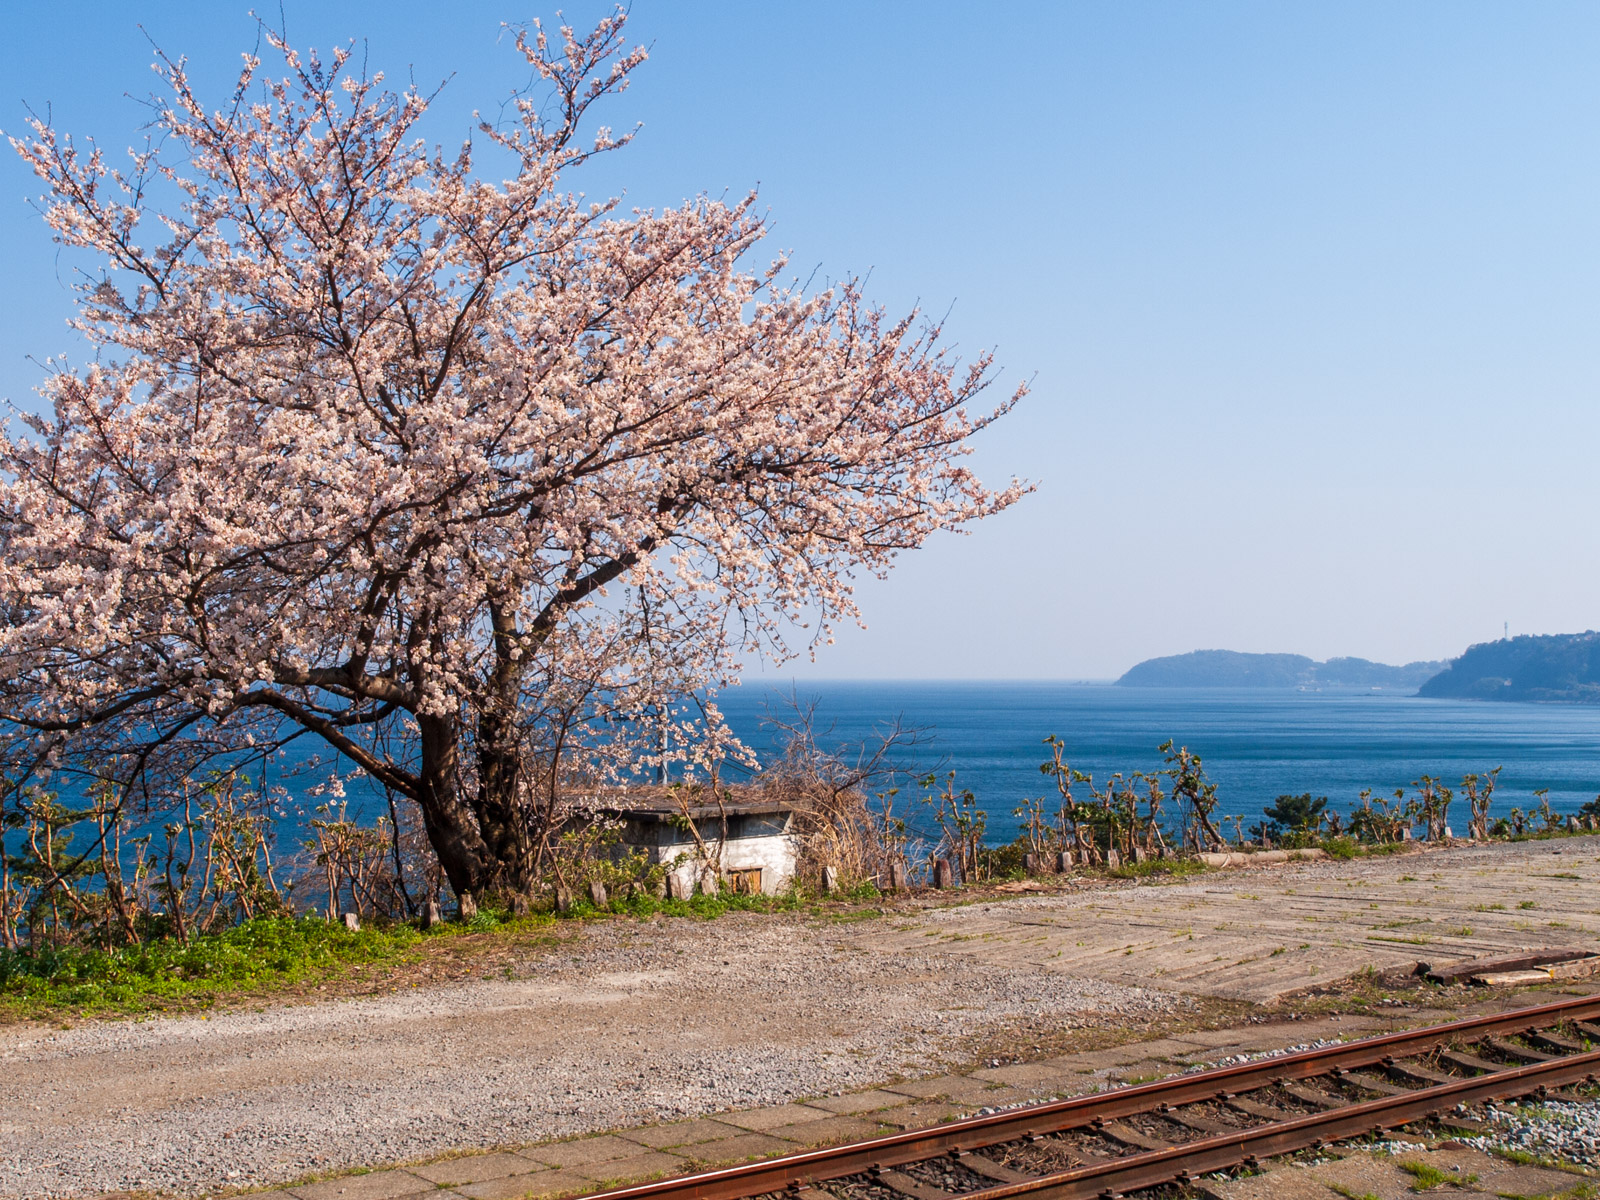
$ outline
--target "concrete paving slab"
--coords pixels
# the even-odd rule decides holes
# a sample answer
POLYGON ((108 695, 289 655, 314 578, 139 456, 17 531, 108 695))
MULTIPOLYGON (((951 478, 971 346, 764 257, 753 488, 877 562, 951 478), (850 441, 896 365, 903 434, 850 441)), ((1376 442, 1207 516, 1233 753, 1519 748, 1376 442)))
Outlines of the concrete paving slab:
POLYGON ((906 1103, 906 1096, 878 1089, 849 1093, 839 1096, 823 1097, 807 1102, 810 1107, 824 1109, 836 1114, 845 1115, 867 1112, 906 1103))
POLYGON ((913 1129, 929 1127, 969 1114, 971 1109, 967 1107, 959 1107, 936 1101, 928 1101, 884 1111, 881 1115, 883 1122, 895 1125, 901 1129, 913 1129))
MULTIPOLYGON (((1082 1090, 1068 1081, 1084 1077, 1072 1076, 1065 1080, 1020 1086, 991 1088, 985 1092, 979 1100, 958 1103, 954 1106, 964 1113, 972 1113, 983 1107, 1003 1107, 1017 1104, 1030 1103, 1071 1091, 1082 1090)), ((886 1119, 896 1110, 886 1110, 879 1118, 886 1119)))
POLYGON ((643 1180, 662 1175, 681 1173, 687 1165, 685 1157, 660 1151, 649 1151, 631 1157, 604 1160, 584 1166, 568 1168, 571 1173, 586 1176, 597 1183, 618 1184, 643 1180))
POLYGON ((973 1072, 971 1077, 986 1082, 1012 1086, 1045 1083, 1054 1083, 1060 1079, 1062 1074, 1061 1068, 1050 1063, 1027 1063, 995 1068, 985 1069, 973 1072))
POLYGON ((1140 1060, 1145 1057, 1141 1052, 1141 1044, 1134 1044, 1078 1054, 1031 1065, 1038 1067, 1046 1066, 1057 1067, 1065 1072, 1088 1073, 1103 1071, 1140 1060))
POLYGON ((523 1200, 527 1198, 569 1194, 593 1190, 594 1182, 581 1175, 563 1170, 544 1170, 527 1174, 511 1176, 459 1188, 459 1194, 474 1200, 523 1200))
POLYGON ((710 1118, 700 1118, 694 1120, 632 1129, 621 1131, 617 1136, 654 1149, 684 1146, 726 1138, 745 1132, 729 1124, 710 1118))
POLYGON ((800 1148, 796 1142, 761 1133, 744 1133, 739 1136, 701 1143, 683 1149, 683 1153, 696 1162, 714 1165, 736 1163, 795 1151, 800 1148))
POLYGON ((767 1132, 771 1135, 809 1146, 818 1146, 871 1138, 898 1127, 879 1121, 874 1114, 865 1116, 839 1115, 826 1120, 772 1128, 767 1132))
POLYGON ((592 1164, 633 1156, 640 1153, 640 1142, 623 1138, 613 1133, 570 1141, 531 1146, 518 1151, 519 1155, 539 1164, 554 1168, 585 1168, 592 1164))
MULTIPOLYGON (((1245 1035, 1239 1027, 1214 1030, 1203 1030, 1185 1034, 1184 1040, 1200 1047, 1214 1049, 1221 1046, 1233 1046, 1239 1044, 1245 1035)), ((1280 1045, 1293 1038, 1278 1038, 1280 1045)), ((1275 1032, 1283 1027, 1277 1025, 1269 1027, 1275 1032)))
POLYGON ((435 1183, 406 1170, 388 1169, 357 1175, 345 1176, 286 1189, 299 1200, 392 1200, 437 1191, 435 1183))
POLYGON ((1168 1077, 1179 1072, 1178 1068, 1169 1063, 1152 1060, 1142 1060, 1115 1067, 1109 1073, 1109 1077, 1125 1084, 1132 1084, 1148 1082, 1168 1077))
POLYGON ((919 1100, 948 1098, 958 1102, 972 1100, 982 1104, 992 1089, 986 1083, 974 1080, 967 1076, 954 1074, 884 1085, 880 1090, 919 1100))
MULTIPOLYGON (((747 1131, 762 1132, 780 1126, 797 1126, 806 1122, 828 1119, 836 1114, 813 1106, 809 1104, 790 1104, 719 1115, 718 1121, 747 1131)), ((899 1104, 908 1103, 908 1098, 904 1096, 894 1096, 895 1102, 899 1104)))
POLYGON ((1205 1051, 1206 1047, 1203 1043, 1187 1038, 1161 1038, 1155 1040, 1128 1044, 1125 1048, 1131 1052, 1136 1052, 1141 1059, 1160 1059, 1172 1057, 1184 1057, 1205 1051))
POLYGON ((527 1158, 516 1153, 493 1153, 465 1156, 424 1165, 406 1168, 412 1173, 438 1185, 450 1186, 475 1183, 517 1174, 526 1174, 538 1167, 527 1158))

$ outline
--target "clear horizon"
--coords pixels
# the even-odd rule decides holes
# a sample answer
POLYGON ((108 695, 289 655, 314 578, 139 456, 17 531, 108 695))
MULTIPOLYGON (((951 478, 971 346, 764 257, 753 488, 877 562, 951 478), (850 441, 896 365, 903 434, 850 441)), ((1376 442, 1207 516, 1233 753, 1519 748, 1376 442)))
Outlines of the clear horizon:
MULTIPOLYGON (((968 353, 996 346, 1005 385, 1032 377, 1033 396, 979 442, 974 463, 995 484, 1014 474, 1039 481, 1039 493, 964 537, 942 537, 860 592, 868 625, 785 671, 754 670, 747 679, 1110 679, 1145 659, 1210 647, 1402 663, 1447 658, 1510 633, 1568 633, 1595 627, 1600 573, 1592 515, 1600 505, 1597 321, 1600 9, 1577 4, 1298 8, 1262 3, 1017 4, 997 16, 957 3, 669 6, 644 0, 632 7, 631 35, 652 48, 635 86, 603 115, 618 130, 644 123, 635 145, 568 181, 590 195, 657 207, 758 186, 775 228, 758 261, 789 248, 800 276, 870 273, 869 295, 897 312, 921 301, 968 353)), ((245 3, 184 0, 139 7, 94 1, 17 10, 0 57, 0 129, 22 131, 25 100, 115 153, 140 137, 151 41, 189 60, 204 95, 218 105, 256 33, 245 3)), ((498 23, 554 16, 554 5, 283 2, 290 39, 301 48, 364 38, 370 68, 428 87, 454 74, 428 121, 429 138, 453 143, 527 77, 498 23)), ((0 168, 0 251, 10 286, 0 298, 0 396, 31 408, 40 358, 78 346, 65 330, 70 266, 24 201, 38 185, 10 153, 0 168)), ((567 19, 582 26, 610 6, 567 2, 567 19)))

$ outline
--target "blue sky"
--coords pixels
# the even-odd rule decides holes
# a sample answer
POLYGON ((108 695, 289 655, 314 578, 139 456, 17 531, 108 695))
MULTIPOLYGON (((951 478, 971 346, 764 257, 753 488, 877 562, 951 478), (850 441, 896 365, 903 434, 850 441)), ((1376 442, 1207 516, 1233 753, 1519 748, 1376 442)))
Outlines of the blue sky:
MULTIPOLYGON (((804 675, 1105 678, 1148 656, 1208 647, 1404 660, 1449 656, 1501 632, 1563 632, 1600 625, 1597 317, 1600 313, 1600 7, 1586 4, 896 3, 635 3, 631 28, 653 57, 607 117, 618 128, 644 123, 636 144, 570 183, 648 207, 758 186, 780 247, 804 273, 871 272, 870 294, 891 308, 953 309, 948 329, 964 348, 995 347, 1008 379, 1032 378, 1033 396, 983 439, 977 462, 996 482, 1015 473, 1040 489, 1012 512, 907 557, 886 583, 863 583, 867 631, 847 631, 804 675)), ((0 129, 20 129, 24 102, 51 107, 58 126, 120 148, 138 137, 152 40, 191 59, 194 76, 219 100, 255 32, 246 4, 85 2, 9 7, 0 48, 0 129)), ((497 28, 553 9, 458 0, 450 5, 283 0, 290 37, 301 46, 364 38, 370 67, 428 84, 453 73, 428 133, 451 143, 527 74, 497 28)), ((25 199, 38 187, 10 157, 0 163, 0 394, 26 407, 40 372, 26 359, 72 348, 64 266, 25 199)), ((575 24, 594 18, 600 5, 566 3, 575 24)))

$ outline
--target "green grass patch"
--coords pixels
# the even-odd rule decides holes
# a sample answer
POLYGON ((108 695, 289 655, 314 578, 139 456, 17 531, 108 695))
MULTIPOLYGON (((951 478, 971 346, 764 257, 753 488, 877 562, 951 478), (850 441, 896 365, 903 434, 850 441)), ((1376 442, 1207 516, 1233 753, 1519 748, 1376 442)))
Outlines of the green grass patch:
POLYGON ((198 936, 187 942, 165 938, 142 945, 109 950, 72 946, 37 950, 0 950, 0 1010, 19 1017, 51 1015, 65 1009, 86 1014, 150 1012, 173 1005, 185 1007, 211 1000, 221 993, 286 987, 340 974, 355 966, 399 959, 425 936, 410 926, 365 927, 357 933, 319 918, 258 918, 217 934, 198 936))
POLYGON ((1417 1161, 1406 1161, 1397 1164, 1399 1169, 1412 1176, 1414 1181, 1409 1190, 1420 1193, 1445 1185, 1468 1186, 1476 1182, 1479 1177, 1475 1174, 1465 1174, 1441 1169, 1429 1163, 1417 1161))
POLYGON ((258 918, 219 933, 198 936, 186 942, 168 938, 116 949, 70 946, 33 951, 0 949, 0 1020, 129 1015, 207 1008, 226 998, 278 993, 348 976, 365 966, 402 967, 425 956, 428 942, 489 934, 496 943, 526 945, 554 941, 551 935, 564 922, 662 915, 709 921, 731 912, 805 912, 843 921, 880 917, 885 910, 869 904, 881 896, 869 883, 826 903, 797 891, 774 896, 724 892, 671 901, 646 892, 614 899, 602 909, 583 898, 564 913, 550 911, 548 904, 521 918, 506 910, 484 907, 467 923, 447 922, 425 932, 413 925, 369 922, 356 932, 316 916, 258 918))
POLYGON ((1199 858, 1185 857, 1172 857, 1161 859, 1148 859, 1144 862, 1127 862, 1108 872, 1111 877, 1124 879, 1146 879, 1158 877, 1182 878, 1206 872, 1210 869, 1199 858))

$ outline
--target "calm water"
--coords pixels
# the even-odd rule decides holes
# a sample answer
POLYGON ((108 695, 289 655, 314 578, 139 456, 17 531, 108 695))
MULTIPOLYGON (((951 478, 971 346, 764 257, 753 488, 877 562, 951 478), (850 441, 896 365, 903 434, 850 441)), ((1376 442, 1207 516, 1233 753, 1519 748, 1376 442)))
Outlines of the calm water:
MULTIPOLYGON (((972 789, 989 815, 990 842, 1009 841, 1017 832, 1012 810, 1026 797, 1052 795, 1054 784, 1037 770, 1049 756, 1042 739, 1053 732, 1065 740, 1071 765, 1103 781, 1110 773, 1160 769, 1158 746, 1169 737, 1199 754, 1218 789, 1221 812, 1259 820, 1262 808, 1283 792, 1328 796, 1332 809, 1349 810, 1365 786, 1385 795, 1428 772, 1454 787, 1464 773, 1503 766, 1493 813, 1532 805, 1534 788, 1549 788, 1552 808, 1568 813, 1600 793, 1600 706, 1471 703, 1352 691, 1297 692, 1255 689, 1147 689, 1095 684, 1023 682, 840 682, 797 684, 798 699, 815 703, 818 740, 825 747, 860 743, 895 718, 926 729, 924 742, 899 759, 911 771, 956 771, 958 785, 972 789)), ((754 683, 728 691, 718 700, 739 737, 765 756, 776 750, 775 733, 762 719, 767 708, 782 714, 790 691, 754 683)), ((367 821, 387 810, 378 793, 359 779, 350 783, 350 814, 367 821)), ((315 801, 297 797, 286 807, 291 819, 282 836, 298 839, 293 816, 307 814, 315 801)), ((301 793, 319 774, 284 775, 274 768, 271 779, 301 793)), ((903 788, 896 810, 914 819, 918 811, 910 786, 903 788)), ((1452 810, 1453 824, 1464 824, 1464 807, 1452 810)))
MULTIPOLYGON (((971 788, 988 811, 992 841, 1010 840, 1017 826, 1010 812, 1024 797, 1045 795, 1054 786, 1037 769, 1049 757, 1042 738, 1053 732, 1065 740, 1071 765, 1102 780, 1113 771, 1154 770, 1163 764, 1155 748, 1169 737, 1200 754, 1219 792, 1222 812, 1259 820, 1261 809, 1281 793, 1327 795, 1332 808, 1349 809, 1365 786, 1389 793, 1428 772, 1455 786, 1463 774, 1503 765, 1493 813, 1532 805, 1534 788, 1549 788, 1552 808, 1569 812, 1600 794, 1600 707, 1442 701, 1371 692, 1119 688, 1108 684, 924 682, 825 682, 795 686, 800 700, 817 703, 815 724, 823 745, 858 742, 897 715, 908 725, 929 727, 928 743, 907 756, 928 769, 955 770, 959 785, 971 788)), ((774 734, 761 723, 764 706, 780 712, 790 691, 749 684, 729 692, 719 701, 738 734, 758 750, 771 750, 774 734)))

